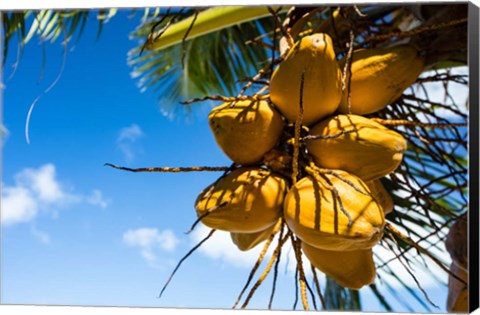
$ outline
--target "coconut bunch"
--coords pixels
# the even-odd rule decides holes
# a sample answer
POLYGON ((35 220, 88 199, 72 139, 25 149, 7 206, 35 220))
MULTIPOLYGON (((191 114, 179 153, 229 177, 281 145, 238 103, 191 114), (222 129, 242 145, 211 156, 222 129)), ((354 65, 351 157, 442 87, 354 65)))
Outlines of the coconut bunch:
POLYGON ((274 235, 284 223, 300 242, 302 252, 314 266, 346 288, 357 289, 374 282, 376 272, 372 249, 382 238, 386 215, 395 209, 392 198, 382 185, 382 179, 396 170, 402 162, 407 143, 402 135, 387 127, 373 115, 392 103, 415 81, 424 68, 424 60, 413 46, 405 44, 384 48, 354 50, 352 55, 337 59, 331 37, 323 32, 301 38, 293 45, 270 77, 269 94, 227 102, 213 109, 209 116, 209 124, 217 143, 221 149, 234 163, 233 167, 200 193, 195 203, 198 218, 202 223, 211 228, 230 232, 234 244, 241 250, 249 250, 274 235))

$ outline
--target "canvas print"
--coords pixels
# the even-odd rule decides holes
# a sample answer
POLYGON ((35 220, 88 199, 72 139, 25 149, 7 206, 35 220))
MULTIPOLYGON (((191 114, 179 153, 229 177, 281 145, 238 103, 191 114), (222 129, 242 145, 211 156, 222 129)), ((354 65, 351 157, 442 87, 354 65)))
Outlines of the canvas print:
POLYGON ((436 3, 420 2, 407 4, 334 4, 140 8, 3 10, 1 14, 2 40, 2 177, 1 210, 2 250, 1 303, 9 305, 62 305, 183 308, 449 313, 469 313, 478 301, 478 292, 468 292, 478 286, 478 253, 469 248, 469 226, 472 222, 469 188, 469 104, 470 11, 479 9, 468 2, 436 3))

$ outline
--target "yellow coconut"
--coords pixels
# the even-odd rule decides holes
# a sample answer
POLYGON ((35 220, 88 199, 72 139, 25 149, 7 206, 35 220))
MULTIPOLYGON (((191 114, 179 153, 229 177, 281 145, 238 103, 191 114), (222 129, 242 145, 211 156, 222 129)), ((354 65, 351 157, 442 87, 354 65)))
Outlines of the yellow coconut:
POLYGON ((302 250, 311 263, 317 268, 335 281, 343 287, 358 290, 364 286, 374 282, 376 275, 376 270, 373 258, 372 249, 348 251, 332 251, 320 249, 309 245, 306 243, 302 242, 302 250))
POLYGON ((243 233, 255 233, 266 229, 273 225, 279 218, 282 212, 282 206, 287 187, 287 183, 285 179, 266 170, 260 168, 246 167, 237 169, 206 188, 198 197, 195 203, 195 207, 198 215, 202 223, 211 228, 232 232, 243 233))
POLYGON ((213 109, 209 116, 209 124, 217 143, 224 153, 233 161, 238 164, 245 165, 250 165, 261 161, 264 154, 273 148, 280 138, 284 124, 281 115, 275 110, 265 101, 254 101, 246 100, 238 101, 232 108, 230 103, 226 103, 213 109))
MULTIPOLYGON (((403 91, 414 83, 424 68, 424 59, 413 46, 406 44, 388 48, 371 48, 354 51, 351 64, 350 96, 351 108, 350 114, 364 115, 376 112, 384 108, 402 95, 403 91)), ((347 93, 345 91, 339 109, 339 113, 348 113, 347 93)), ((343 68, 347 59, 343 58, 339 62, 341 68, 343 68)))
POLYGON ((280 64, 271 76, 270 85, 270 98, 284 116, 291 122, 295 122, 299 114, 300 104, 300 90, 302 73, 304 74, 303 97, 303 117, 302 121, 304 125, 309 125, 331 114, 337 109, 341 99, 342 94, 341 87, 341 73, 335 55, 331 38, 326 34, 318 33, 303 38, 292 47, 286 57, 280 64))
POLYGON ((404 151, 407 149, 406 141, 402 135, 379 124, 367 118, 356 115, 338 115, 324 120, 312 127, 309 135, 318 135, 324 137, 323 139, 311 140, 307 142, 308 153, 313 157, 317 165, 321 167, 335 169, 342 169, 358 176, 365 181, 369 181, 383 177, 394 171, 400 164, 402 160, 404 151))
POLYGON ((370 189, 372 193, 375 198, 379 203, 380 204, 385 215, 386 215, 392 212, 394 208, 394 205, 393 200, 391 196, 387 191, 379 179, 378 179, 370 181, 366 182, 365 182, 370 189))
POLYGON ((270 237, 275 227, 275 224, 270 227, 264 230, 254 233, 236 233, 232 232, 230 233, 233 243, 242 251, 247 251, 253 248, 270 237))
POLYGON ((284 217, 287 224, 303 242, 315 247, 327 250, 338 251, 368 249, 372 247, 380 240, 385 222, 381 205, 373 198, 367 185, 357 177, 341 170, 333 170, 337 176, 328 174, 319 180, 308 176, 297 182, 287 193, 284 204, 284 217), (336 192, 331 189, 330 184, 334 187, 336 192), (335 197, 336 193, 339 198, 335 197))

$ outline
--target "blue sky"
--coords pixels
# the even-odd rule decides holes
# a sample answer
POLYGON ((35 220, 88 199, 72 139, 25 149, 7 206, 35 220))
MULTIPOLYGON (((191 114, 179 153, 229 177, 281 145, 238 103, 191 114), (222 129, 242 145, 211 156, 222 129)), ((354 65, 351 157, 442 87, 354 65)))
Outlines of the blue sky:
MULTIPOLYGON (((193 204, 200 191, 218 177, 220 173, 129 173, 102 166, 106 162, 133 167, 162 166, 228 166, 230 162, 217 147, 208 126, 206 110, 200 111, 193 121, 171 120, 162 115, 152 94, 140 92, 130 74, 132 70, 127 64, 127 52, 138 43, 128 40, 128 35, 138 24, 140 18, 128 19, 126 12, 121 12, 105 26, 100 40, 96 42, 96 23, 89 23, 81 39, 69 48, 64 70, 57 84, 46 94, 41 95, 55 79, 62 67, 63 49, 60 44, 45 45, 47 58, 42 80, 41 45, 35 40, 28 44, 12 77, 12 65, 15 61, 15 51, 11 49, 4 73, 3 121, 8 133, 3 144, 2 203, 2 251, 1 304, 29 304, 231 308, 244 284, 260 248, 243 254, 230 243, 228 233, 219 233, 183 264, 160 300, 157 295, 177 262, 208 231, 200 225, 190 236, 185 234, 196 218, 193 204), (30 105, 41 94, 32 114, 29 128, 30 144, 25 139, 25 121, 30 105)), ((294 299, 293 267, 283 263, 273 307, 283 309, 291 309, 294 299)), ((447 290, 425 275, 424 286, 443 312, 447 290)), ((266 308, 272 280, 270 276, 251 302, 251 308, 266 308)), ((360 291, 365 309, 373 311, 382 310, 368 288, 360 291)), ((407 303, 416 311, 424 310, 403 291, 398 291, 406 303, 392 302, 400 311, 408 310, 407 303)))

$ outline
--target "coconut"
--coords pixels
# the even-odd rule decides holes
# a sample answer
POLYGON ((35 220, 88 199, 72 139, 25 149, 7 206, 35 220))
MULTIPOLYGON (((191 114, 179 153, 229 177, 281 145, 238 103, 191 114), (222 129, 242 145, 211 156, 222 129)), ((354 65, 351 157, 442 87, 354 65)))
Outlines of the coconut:
POLYGON ((270 79, 270 98, 284 116, 291 122, 295 122, 300 112, 300 95, 302 76, 303 75, 303 117, 302 124, 309 125, 335 112, 340 102, 342 95, 341 72, 336 59, 332 39, 327 34, 319 33, 304 37, 292 47, 286 57, 275 70, 270 79))
POLYGON ((284 123, 280 114, 265 101, 255 101, 246 100, 242 101, 238 101, 232 108, 231 103, 226 103, 213 109, 209 115, 209 124, 217 143, 224 153, 233 161, 238 164, 245 165, 251 165, 259 162, 263 159, 263 155, 274 147, 278 141, 282 133, 284 123))
POLYGON ((391 196, 387 191, 379 179, 378 179, 370 181, 366 182, 365 182, 371 191, 376 200, 378 201, 381 206, 384 213, 386 215, 392 212, 394 208, 394 205, 393 200, 391 196))
POLYGON ((230 233, 233 243, 242 251, 248 251, 269 238, 273 232, 276 225, 275 224, 270 227, 264 230, 254 233, 236 233, 232 232, 230 233))
POLYGON ((366 184, 357 177, 341 170, 334 170, 337 176, 329 174, 324 175, 335 189, 338 199, 330 186, 324 179, 319 180, 309 176, 305 177, 296 183, 287 194, 284 204, 284 218, 291 230, 304 242, 315 247, 327 250, 338 251, 368 249, 373 247, 381 238, 385 222, 382 208, 376 199, 371 196, 371 192, 366 184))
POLYGON ((212 228, 231 232, 242 233, 254 233, 262 231, 270 227, 280 218, 282 211, 282 206, 287 187, 287 183, 285 179, 265 169, 250 167, 235 169, 229 174, 223 177, 202 191, 195 202, 195 206, 198 216, 203 224, 212 228))
POLYGON ((371 249, 364 250, 344 251, 330 251, 321 249, 311 246, 306 243, 302 243, 302 250, 311 263, 317 268, 343 287, 358 290, 364 286, 374 282, 376 275, 375 265, 373 259, 373 254, 371 249))
MULTIPOLYGON (((354 51, 351 66, 350 93, 350 113, 348 106, 348 94, 346 90, 343 96, 339 108, 339 113, 349 113, 361 115, 370 114, 381 110, 402 95, 403 91, 413 84, 425 67, 424 59, 413 46, 406 44, 387 48, 367 48, 354 51)), ((338 62, 343 70, 346 60, 346 56, 338 62)))
POLYGON ((322 168, 337 169, 341 169, 351 173, 359 177, 365 181, 369 181, 383 177, 394 171, 400 164, 403 158, 403 154, 407 148, 406 140, 402 135, 370 119, 356 115, 336 115, 320 122, 311 128, 310 135, 320 136, 324 139, 311 140, 307 141, 307 148, 309 153, 314 159, 316 164, 322 168))

